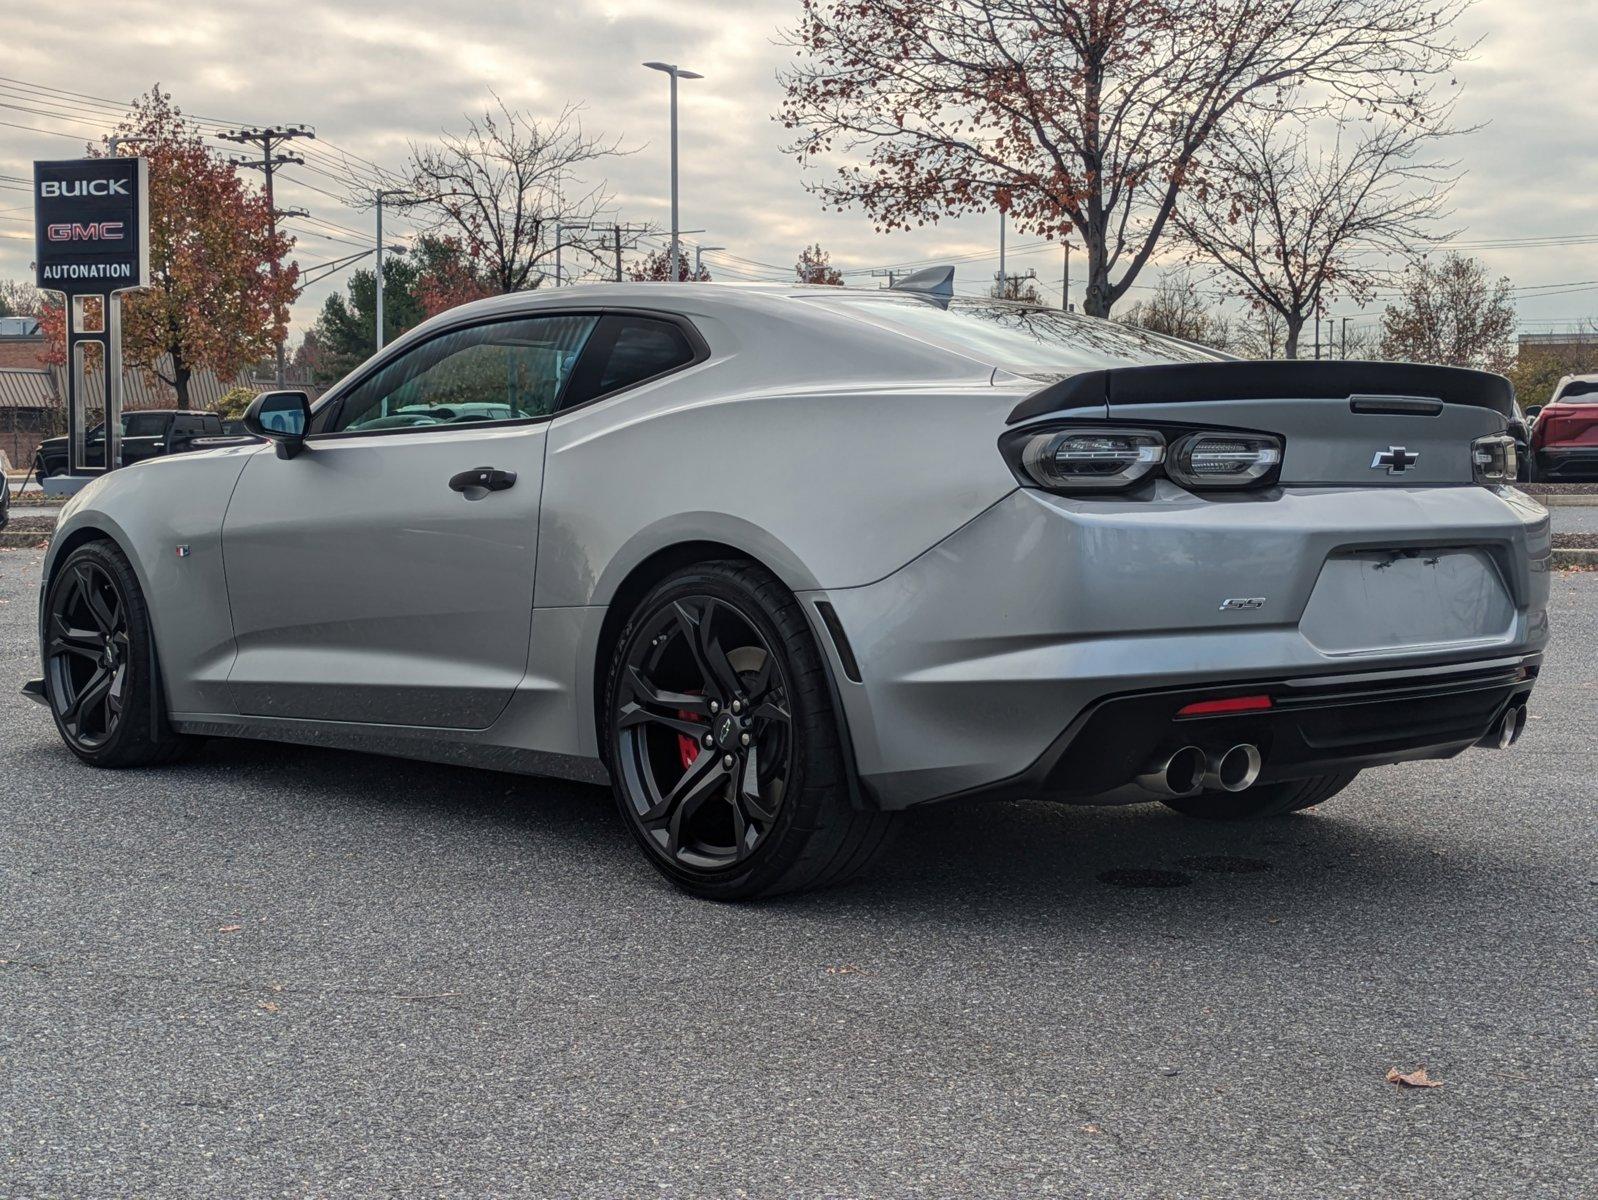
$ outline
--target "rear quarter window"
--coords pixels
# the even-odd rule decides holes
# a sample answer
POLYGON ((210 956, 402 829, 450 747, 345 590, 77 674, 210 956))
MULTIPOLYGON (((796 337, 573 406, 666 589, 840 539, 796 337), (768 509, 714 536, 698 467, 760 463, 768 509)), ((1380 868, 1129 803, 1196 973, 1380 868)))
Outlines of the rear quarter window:
POLYGON ((818 296, 807 294, 802 299, 982 362, 1023 375, 1059 376, 1112 367, 1222 361, 1232 357, 1213 350, 1101 319, 1009 302, 957 298, 946 307, 912 297, 888 295, 818 296))

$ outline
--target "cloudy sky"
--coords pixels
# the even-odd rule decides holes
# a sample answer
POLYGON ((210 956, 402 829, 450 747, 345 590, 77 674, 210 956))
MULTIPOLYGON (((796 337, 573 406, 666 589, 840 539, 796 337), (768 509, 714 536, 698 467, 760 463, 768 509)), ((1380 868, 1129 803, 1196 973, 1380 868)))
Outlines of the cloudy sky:
MULTIPOLYGON (((706 255, 718 278, 762 278, 787 272, 802 245, 820 240, 841 267, 860 270, 957 255, 963 290, 977 290, 996 270, 997 218, 972 218, 911 234, 878 236, 862 214, 824 213, 781 148, 785 133, 771 118, 781 95, 774 76, 790 52, 779 43, 799 0, 456 0, 234 1, 122 0, 114 4, 59 1, 0 8, 0 278, 25 277, 32 254, 26 179, 36 158, 69 157, 108 126, 109 109, 82 96, 123 102, 158 81, 191 114, 231 123, 307 122, 319 135, 306 166, 287 169, 278 202, 310 210, 311 219, 293 221, 301 263, 320 263, 356 251, 370 235, 372 215, 339 201, 370 163, 397 170, 412 144, 459 125, 462 112, 480 112, 496 92, 510 106, 550 116, 571 100, 582 102, 588 127, 619 135, 638 150, 605 169, 621 220, 667 225, 667 78, 638 65, 645 59, 676 61, 707 76, 681 85, 683 225, 706 230, 690 239, 728 249, 706 255)), ((1478 0, 1465 32, 1483 43, 1459 76, 1465 88, 1460 124, 1490 123, 1457 146, 1467 176, 1454 195, 1459 244, 1514 280, 1523 331, 1543 331, 1598 317, 1598 99, 1591 82, 1598 45, 1598 5, 1588 0, 1478 0)), ((1061 266, 1059 249, 1040 247, 1011 255, 1010 269, 1035 268, 1048 296, 1058 296, 1061 266)), ((341 277, 308 289, 294 315, 300 330, 341 277)))

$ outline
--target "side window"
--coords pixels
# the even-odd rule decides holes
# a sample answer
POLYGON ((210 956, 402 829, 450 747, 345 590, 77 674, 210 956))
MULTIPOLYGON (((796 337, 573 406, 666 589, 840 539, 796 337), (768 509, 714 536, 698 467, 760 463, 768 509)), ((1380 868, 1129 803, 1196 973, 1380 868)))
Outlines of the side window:
POLYGON ((202 417, 202 434, 209 436, 220 435, 222 431, 222 424, 219 416, 207 413, 202 417))
POLYGON ((347 394, 330 431, 392 430, 519 420, 551 414, 596 323, 595 316, 553 315, 478 325, 434 338, 395 359, 347 394))
POLYGON ((562 406, 569 407, 622 389, 691 364, 696 352, 683 330, 672 322, 641 315, 611 314, 601 318, 562 406))

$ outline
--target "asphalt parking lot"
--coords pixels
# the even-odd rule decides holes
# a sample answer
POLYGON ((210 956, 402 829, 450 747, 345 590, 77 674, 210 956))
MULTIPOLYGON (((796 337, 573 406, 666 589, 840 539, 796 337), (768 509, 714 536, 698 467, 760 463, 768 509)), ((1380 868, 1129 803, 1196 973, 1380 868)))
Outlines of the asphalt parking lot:
POLYGON ((1598 1125, 1598 819, 1598 573, 1555 576, 1556 641, 1519 747, 1367 774, 1347 793, 1310 814, 1249 827, 1199 826, 1158 808, 1070 810, 1023 802, 916 813, 890 860, 862 885, 750 907, 713 906, 676 895, 643 864, 598 789, 331 752, 215 741, 194 764, 142 773, 92 773, 67 755, 43 711, 15 692, 32 671, 38 551, 0 552, 0 1195, 14 1197, 207 1196, 913 1197, 1591 1196, 1598 1192, 1592 1133, 1598 1125), (1442 1088, 1406 1091, 1384 1077, 1423 1065, 1442 1088), (1101 875, 1165 871, 1165 888, 1116 886, 1101 875))

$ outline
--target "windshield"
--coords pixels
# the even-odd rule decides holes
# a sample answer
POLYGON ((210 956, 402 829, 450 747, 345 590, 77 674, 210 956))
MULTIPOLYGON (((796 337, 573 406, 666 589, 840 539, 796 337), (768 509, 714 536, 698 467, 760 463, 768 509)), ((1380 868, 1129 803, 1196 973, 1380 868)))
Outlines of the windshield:
POLYGON ((907 296, 843 294, 835 296, 806 295, 802 298, 1019 374, 1058 376, 1112 367, 1226 360, 1228 355, 1133 327, 1070 313, 1000 301, 956 298, 947 307, 907 296))

